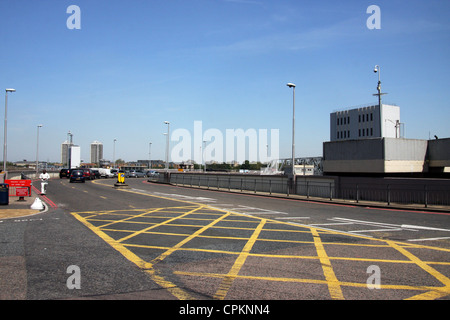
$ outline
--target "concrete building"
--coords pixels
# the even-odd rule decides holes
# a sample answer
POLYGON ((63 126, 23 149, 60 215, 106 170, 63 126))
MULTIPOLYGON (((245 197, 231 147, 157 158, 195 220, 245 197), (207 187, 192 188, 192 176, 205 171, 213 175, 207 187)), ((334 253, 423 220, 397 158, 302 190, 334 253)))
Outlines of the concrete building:
POLYGON ((69 153, 70 148, 72 145, 73 144, 66 140, 61 145, 61 162, 63 165, 64 166, 68 166, 70 162, 70 151, 69 153))
POLYGON ((372 105, 334 112, 330 114, 330 141, 336 141, 351 140, 373 138, 399 138, 403 135, 401 134, 400 111, 400 107, 393 105, 382 104, 381 108, 377 105, 372 105))
POLYGON ((103 145, 102 143, 98 141, 95 141, 91 143, 90 148, 91 152, 90 157, 90 162, 99 164, 101 162, 99 161, 103 159, 103 145))
POLYGON ((370 139, 349 140, 326 142, 323 145, 323 174, 373 174, 385 176, 390 175, 405 174, 412 175, 434 173, 445 173, 450 172, 450 139, 430 140, 407 139, 401 138, 374 138, 370 139))
POLYGON ((70 158, 70 162, 68 167, 72 169, 72 168, 76 168, 80 167, 81 161, 81 151, 79 146, 73 145, 69 148, 70 158))

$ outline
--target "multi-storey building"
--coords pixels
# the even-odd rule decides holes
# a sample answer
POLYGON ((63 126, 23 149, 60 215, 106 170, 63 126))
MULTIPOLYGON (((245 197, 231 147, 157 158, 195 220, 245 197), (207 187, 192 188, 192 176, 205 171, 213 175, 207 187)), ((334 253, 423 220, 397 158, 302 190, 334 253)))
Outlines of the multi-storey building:
POLYGON ((330 141, 354 140, 372 138, 399 138, 403 135, 401 131, 400 114, 400 107, 393 105, 382 104, 381 108, 377 105, 373 105, 350 109, 341 111, 337 111, 330 114, 330 141))

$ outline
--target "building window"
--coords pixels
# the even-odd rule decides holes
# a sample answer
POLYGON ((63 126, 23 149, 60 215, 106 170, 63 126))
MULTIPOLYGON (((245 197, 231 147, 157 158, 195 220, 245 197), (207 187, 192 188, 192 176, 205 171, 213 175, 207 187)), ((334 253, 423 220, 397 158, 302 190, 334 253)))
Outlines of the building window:
POLYGON ((370 133, 372 137, 373 135, 373 128, 370 128, 370 133))
POLYGON ((358 132, 358 136, 361 137, 361 129, 359 129, 358 132))
POLYGON ((359 124, 361 121, 361 115, 359 115, 358 120, 359 124))
POLYGON ((373 121, 373 113, 371 113, 370 116, 370 120, 373 121))

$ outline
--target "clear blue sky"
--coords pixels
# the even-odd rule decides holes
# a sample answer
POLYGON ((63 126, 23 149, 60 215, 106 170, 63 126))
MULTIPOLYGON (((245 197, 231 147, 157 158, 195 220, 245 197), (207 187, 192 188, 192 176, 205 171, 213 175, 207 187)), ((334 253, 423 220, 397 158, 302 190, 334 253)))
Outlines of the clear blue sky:
MULTIPOLYGON (((129 161, 148 158, 149 142, 152 142, 152 159, 165 159, 165 120, 171 121, 171 131, 181 127, 192 132, 196 120, 203 122, 203 129, 216 128, 225 133, 225 129, 280 129, 280 157, 291 157, 292 91, 285 84, 290 82, 296 83, 296 156, 322 156, 322 141, 329 141, 329 114, 335 110, 378 101, 371 94, 376 93, 377 75, 372 71, 375 64, 381 65, 383 91, 390 93, 383 99, 401 106, 401 119, 405 124, 407 138, 450 137, 450 91, 448 87, 450 72, 450 1, 361 0, 345 1, 255 0, 38 0, 1 0, 0 5, 0 118, 3 123, 4 88, 15 88, 17 92, 10 94, 8 101, 8 161, 35 160, 37 124, 44 124, 40 131, 40 160, 60 161, 60 147, 69 130, 73 133, 74 143, 80 145, 82 160, 90 162, 90 143, 97 139, 104 144, 104 158, 112 159, 113 140, 117 138, 116 157, 129 161), (381 10, 381 29, 369 30, 366 25, 368 5, 377 4, 381 10), (78 5, 81 10, 81 30, 69 30, 65 24, 70 15, 66 11, 69 5, 78 5)), ((0 138, 3 145, 3 125, 0 138)))

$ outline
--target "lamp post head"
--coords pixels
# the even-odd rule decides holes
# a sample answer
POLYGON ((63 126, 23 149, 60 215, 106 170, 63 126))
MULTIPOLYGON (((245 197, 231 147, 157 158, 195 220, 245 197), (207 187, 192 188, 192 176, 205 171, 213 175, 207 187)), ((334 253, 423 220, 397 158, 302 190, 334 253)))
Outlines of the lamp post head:
POLYGON ((291 83, 287 83, 287 86, 291 88, 295 88, 297 86, 295 84, 291 83))
POLYGON ((170 124, 170 122, 168 121, 164 121, 165 124, 170 124))
POLYGON ((4 90, 7 92, 16 92, 16 90, 12 88, 8 88, 4 90))

